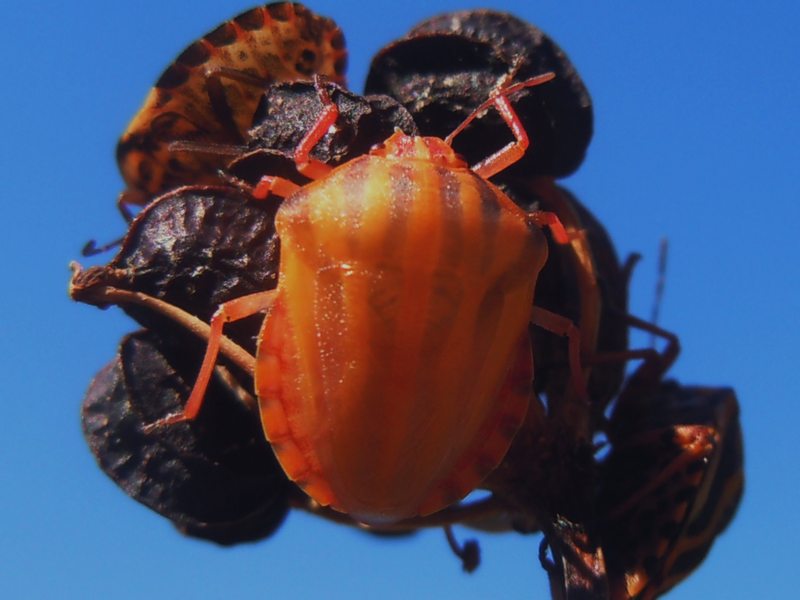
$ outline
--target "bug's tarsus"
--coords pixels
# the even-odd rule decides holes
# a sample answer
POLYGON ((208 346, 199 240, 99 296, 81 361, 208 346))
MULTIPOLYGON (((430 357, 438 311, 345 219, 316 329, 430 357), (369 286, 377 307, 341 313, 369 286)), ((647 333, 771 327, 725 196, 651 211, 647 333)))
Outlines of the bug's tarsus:
POLYGON ((118 195, 116 204, 119 211, 126 223, 131 223, 135 217, 135 215, 131 207, 140 207, 146 205, 152 197, 143 190, 135 189, 126 189, 118 195))
POLYGON ((117 239, 102 245, 98 246, 96 240, 92 239, 85 243, 81 251, 81 255, 85 257, 89 257, 104 253, 121 245, 124 237, 121 237, 117 239))
POLYGON ((506 73, 499 77, 491 93, 493 95, 500 93, 503 89, 507 87, 516 76, 526 60, 523 54, 517 54, 513 59, 510 67, 506 73))
POLYGON ((452 529, 452 526, 448 524, 443 527, 448 544, 453 552, 462 562, 462 567, 465 572, 470 573, 474 572, 480 564, 480 547, 477 541, 473 539, 466 540, 462 546, 456 539, 452 529))
POLYGON ((314 75, 314 84, 322 105, 322 109, 315 123, 305 135, 295 150, 294 157, 298 172, 311 179, 318 179, 325 176, 333 167, 321 161, 312 158, 310 154, 313 149, 337 121, 339 114, 339 110, 337 106, 332 100, 326 88, 324 79, 318 75, 314 75))
POLYGON ((546 211, 534 211, 528 214, 529 220, 540 227, 549 227, 555 241, 560 244, 564 245, 569 244, 572 238, 564 226, 559 218, 555 213, 546 211))
POLYGON ((275 176, 262 176, 258 183, 254 185, 243 179, 222 169, 217 172, 220 180, 238 191, 247 199, 261 201, 266 200, 272 196, 276 196, 280 198, 285 198, 301 187, 301 186, 287 179, 275 176))
POLYGON ((146 424, 142 427, 142 431, 146 434, 149 434, 161 428, 183 422, 191 419, 182 412, 176 412, 178 413, 173 413, 161 418, 154 422, 146 424))
POLYGON ((276 176, 263 176, 257 184, 251 188, 251 194, 252 198, 259 200, 267 199, 271 194, 283 198, 287 197, 302 187, 287 179, 276 176))

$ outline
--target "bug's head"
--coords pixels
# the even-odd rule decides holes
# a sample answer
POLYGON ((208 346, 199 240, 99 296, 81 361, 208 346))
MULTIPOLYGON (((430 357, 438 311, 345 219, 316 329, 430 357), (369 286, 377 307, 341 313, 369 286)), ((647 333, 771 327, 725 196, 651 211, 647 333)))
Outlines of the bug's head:
POLYGON ((393 159, 410 160, 422 160, 431 162, 438 166, 454 168, 468 168, 467 164, 444 140, 434 137, 412 136, 407 135, 398 129, 383 143, 375 147, 370 151, 371 155, 393 159))

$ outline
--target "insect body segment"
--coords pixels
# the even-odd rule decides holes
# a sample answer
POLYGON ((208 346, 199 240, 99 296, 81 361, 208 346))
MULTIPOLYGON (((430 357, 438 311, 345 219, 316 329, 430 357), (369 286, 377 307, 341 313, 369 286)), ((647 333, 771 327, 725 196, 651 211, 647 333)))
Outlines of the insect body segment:
POLYGON ((185 49, 161 76, 119 141, 117 159, 124 178, 130 189, 124 201, 143 204, 152 196, 180 185, 216 182, 218 170, 231 158, 224 152, 205 152, 171 149, 170 144, 177 141, 215 145, 242 144, 266 84, 275 81, 310 80, 314 74, 322 74, 336 82, 343 83, 346 58, 343 35, 333 21, 316 15, 301 5, 285 2, 279 2, 250 10, 223 24, 185 49))
MULTIPOLYGON (((258 353, 261 360, 280 362, 281 370, 256 371, 256 383, 264 415, 272 402, 280 402, 295 439, 315 439, 307 468, 322 474, 332 489, 336 507, 367 521, 414 517, 423 505, 432 513, 468 493, 501 459, 525 412, 516 396, 497 397, 519 352, 530 358, 527 331, 536 278, 547 256, 546 238, 503 193, 464 167, 433 160, 423 139, 395 134, 382 150, 344 165, 322 180, 307 185, 287 199, 277 214, 276 228, 281 239, 280 308, 268 316, 258 353), (517 422, 504 422, 507 438, 499 454, 481 454, 485 436, 478 436, 488 423, 502 420, 506 413, 517 422), (484 465, 477 480, 470 478, 467 489, 454 490, 447 478, 468 453, 484 465), (275 349, 269 332, 274 327, 290 329, 283 346, 275 349), (278 399, 268 390, 280 388, 278 399)), ((274 420, 264 419, 267 436, 273 440, 274 420)))

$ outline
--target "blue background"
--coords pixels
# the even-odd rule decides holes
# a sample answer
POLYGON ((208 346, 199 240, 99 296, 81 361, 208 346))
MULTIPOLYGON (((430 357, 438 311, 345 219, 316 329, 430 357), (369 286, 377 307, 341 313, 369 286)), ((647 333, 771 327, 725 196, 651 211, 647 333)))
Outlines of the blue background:
MULTIPOLYGON (((180 536, 168 522, 126 497, 97 467, 81 436, 79 402, 93 374, 113 357, 119 338, 136 326, 119 312, 72 304, 66 297, 67 265, 88 238, 110 239, 124 229, 113 202, 121 186, 113 155, 114 143, 159 73, 186 44, 251 4, 202 0, 188 2, 6 3, 2 7, 0 145, 2 210, 0 241, 4 264, 0 324, 2 402, 0 448, 0 596, 5 598, 184 597, 200 598, 329 597, 438 598, 547 597, 546 579, 536 560, 538 537, 478 535, 485 560, 476 574, 465 576, 437 530, 402 540, 380 540, 301 514, 292 514, 272 540, 227 550, 180 536)), ((800 20, 795 3, 727 1, 654 3, 498 2, 494 5, 538 24, 566 50, 587 83, 595 104, 596 133, 584 166, 566 182, 606 225, 623 256, 636 250, 644 254, 631 288, 633 313, 648 317, 654 293, 659 238, 670 238, 667 288, 659 322, 680 335, 685 349, 671 374, 687 384, 733 385, 741 401, 747 460, 747 488, 738 516, 699 571, 672 593, 670 598, 775 598, 795 596, 798 488, 798 308, 798 182, 800 20)), ((468 6, 454 2, 352 3, 316 0, 311 8, 338 21, 350 45, 350 86, 360 91, 372 53, 427 16, 468 6)))

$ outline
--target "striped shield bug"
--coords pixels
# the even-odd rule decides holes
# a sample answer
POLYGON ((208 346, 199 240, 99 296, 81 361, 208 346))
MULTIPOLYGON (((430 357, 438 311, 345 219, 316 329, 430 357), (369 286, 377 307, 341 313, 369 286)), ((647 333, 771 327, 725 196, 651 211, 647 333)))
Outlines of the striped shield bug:
POLYGON ((317 121, 298 146, 294 157, 299 172, 315 181, 303 186, 279 177, 264 177, 252 192, 257 199, 274 195, 285 198, 275 217, 281 250, 277 288, 224 302, 212 318, 207 351, 195 385, 183 411, 153 423, 152 428, 196 417, 218 353, 224 324, 260 312, 266 313, 257 348, 255 382, 265 433, 286 473, 316 501, 374 526, 434 513, 470 493, 503 458, 527 411, 531 396, 532 360, 528 323, 536 324, 568 338, 573 386, 586 397, 580 361, 580 332, 569 320, 532 305, 537 275, 547 259, 548 242, 541 229, 548 225, 557 243, 569 244, 569 236, 553 213, 523 211, 487 179, 522 157, 529 142, 508 97, 517 91, 550 81, 552 73, 511 85, 501 82, 489 98, 446 139, 410 136, 398 131, 368 153, 334 169, 309 157, 310 150, 336 122, 338 109, 318 82, 324 107, 317 121), (478 115, 495 106, 516 139, 471 168, 451 150, 450 141, 478 115))
POLYGON ((315 74, 321 74, 336 82, 344 83, 346 53, 343 33, 333 21, 315 14, 300 4, 288 2, 278 2, 249 10, 224 23, 186 48, 162 74, 121 137, 117 149, 118 164, 128 188, 120 199, 120 207, 125 213, 127 204, 144 204, 156 195, 182 185, 218 182, 217 172, 231 159, 226 152, 194 152, 190 144, 228 146, 242 144, 266 85, 276 81, 309 80, 315 74), (170 147, 176 142, 188 142, 185 148, 170 147))

